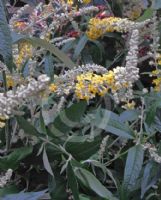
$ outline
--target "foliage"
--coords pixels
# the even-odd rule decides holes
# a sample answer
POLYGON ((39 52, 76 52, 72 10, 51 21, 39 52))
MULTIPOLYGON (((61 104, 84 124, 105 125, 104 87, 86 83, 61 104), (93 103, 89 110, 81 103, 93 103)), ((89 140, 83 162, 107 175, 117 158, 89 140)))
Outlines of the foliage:
POLYGON ((0 198, 6 200, 14 199, 27 200, 45 199, 64 200, 140 200, 161 199, 161 176, 161 144, 160 140, 161 128, 161 75, 160 28, 161 4, 159 0, 150 1, 142 0, 119 0, 113 1, 67 0, 35 1, 25 0, 21 2, 16 0, 12 2, 8 1, 0 1, 0 129, 0 198))

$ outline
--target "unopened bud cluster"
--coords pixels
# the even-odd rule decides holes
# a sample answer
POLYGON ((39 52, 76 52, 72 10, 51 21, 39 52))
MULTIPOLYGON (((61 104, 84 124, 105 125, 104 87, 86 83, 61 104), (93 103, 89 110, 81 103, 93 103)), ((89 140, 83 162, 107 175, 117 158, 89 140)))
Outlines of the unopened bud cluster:
POLYGON ((146 148, 149 152, 151 157, 155 162, 160 163, 161 163, 161 156, 158 155, 156 147, 153 146, 149 143, 147 143, 143 145, 143 149, 146 150, 146 148))
POLYGON ((98 151, 99 159, 100 161, 102 159, 106 149, 108 138, 109 140, 109 135, 105 136, 107 137, 104 137, 100 146, 99 153, 98 151))
POLYGON ((18 10, 16 14, 14 14, 12 18, 10 20, 10 28, 14 31, 18 32, 19 33, 26 33, 30 35, 37 35, 41 38, 51 31, 54 31, 61 27, 59 26, 61 25, 65 25, 69 22, 72 22, 75 17, 81 16, 86 14, 90 14, 92 12, 96 12, 100 10, 97 7, 93 6, 89 6, 80 8, 77 10, 69 5, 69 4, 62 1, 57 1, 56 3, 51 1, 48 5, 46 5, 42 3, 40 3, 34 8, 28 5, 26 5, 18 10), (51 23, 49 25, 48 23, 48 19, 51 19, 51 23), (29 17, 28 18, 24 18, 24 14, 29 17))
POLYGON ((34 78, 30 78, 28 79, 28 83, 27 85, 23 85, 23 84, 17 87, 16 90, 10 90, 5 93, 0 93, 0 116, 4 116, 5 118, 9 118, 10 115, 14 114, 15 109, 26 103, 29 99, 30 97, 38 95, 39 93, 47 88, 49 80, 49 76, 48 78, 47 75, 43 74, 45 75, 40 75, 36 81, 34 78))
POLYGON ((145 8, 144 1, 140 0, 124 0, 125 3, 123 5, 123 16, 127 17, 132 20, 134 20, 138 18, 138 16, 139 18, 145 8))
POLYGON ((136 82, 139 78, 139 68, 137 68, 138 60, 138 55, 139 35, 139 31, 140 30, 136 29, 132 31, 131 37, 129 43, 129 49, 128 53, 126 57, 126 63, 125 67, 117 67, 113 70, 115 79, 115 85, 117 86, 118 90, 118 91, 114 93, 114 98, 117 103, 119 103, 119 101, 128 101, 128 100, 133 98, 133 92, 132 88, 135 81, 136 82))
POLYGON ((0 176, 0 188, 2 188, 6 185, 9 180, 10 182, 10 180, 12 176, 13 170, 12 169, 8 169, 4 176, 0 176))

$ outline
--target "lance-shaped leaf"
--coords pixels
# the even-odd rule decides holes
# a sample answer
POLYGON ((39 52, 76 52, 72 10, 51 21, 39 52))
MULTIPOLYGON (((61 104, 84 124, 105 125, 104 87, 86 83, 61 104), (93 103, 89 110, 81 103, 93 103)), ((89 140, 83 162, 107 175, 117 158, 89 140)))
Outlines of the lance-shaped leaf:
POLYGON ((93 115, 94 120, 92 121, 93 125, 97 127, 105 130, 109 132, 118 136, 123 137, 128 139, 132 139, 134 137, 133 132, 130 128, 129 126, 122 122, 119 116, 111 111, 104 109, 97 109, 93 115))
POLYGON ((153 8, 156 9, 160 9, 161 7, 161 1, 159 0, 154 0, 153 3, 153 8))
POLYGON ((63 135, 69 132, 70 130, 78 125, 85 111, 87 103, 84 101, 80 101, 80 102, 72 104, 71 106, 64 110, 60 112, 60 114, 55 118, 54 122, 51 127, 51 132, 58 136, 63 135))
POLYGON ((41 136, 40 135, 36 129, 32 124, 22 117, 21 116, 17 116, 16 118, 18 123, 20 127, 20 128, 24 130, 26 134, 37 136, 41 136))
POLYGON ((141 145, 137 145, 129 149, 125 167, 124 176, 123 187, 125 191, 132 191, 135 187, 137 183, 138 179, 139 178, 142 167, 143 161, 144 153, 143 149, 141 145))
POLYGON ((69 68, 71 68, 71 69, 76 66, 73 62, 67 55, 52 44, 51 44, 48 42, 42 39, 34 37, 28 37, 24 35, 15 33, 16 32, 12 32, 12 41, 13 43, 17 43, 21 41, 27 41, 33 45, 33 46, 37 47, 41 47, 48 51, 52 54, 56 56, 61 61, 69 68))
POLYGON ((23 147, 15 149, 13 152, 8 155, 4 156, 0 158, 0 169, 5 170, 9 169, 10 168, 14 170, 18 167, 21 160, 22 160, 30 154, 32 153, 33 149, 34 148, 30 146, 28 147, 23 147))
POLYGON ((11 194, 4 197, 3 196, 3 200, 28 200, 26 199, 30 200, 28 199, 33 200, 37 200, 39 199, 45 194, 46 190, 42 190, 44 191, 34 192, 26 192, 28 193, 21 192, 17 194, 11 194))
POLYGON ((87 159, 98 151, 100 147, 101 137, 99 136, 96 137, 91 140, 90 139, 88 136, 71 136, 71 138, 70 136, 66 142, 65 147, 65 148, 68 152, 72 154, 73 157, 77 160, 83 160, 87 159))
POLYGON ((48 158, 45 147, 43 153, 43 161, 44 167, 49 174, 54 177, 54 175, 50 164, 48 158))
POLYGON ((71 162, 68 162, 67 171, 68 183, 73 195, 74 199, 75 200, 80 200, 79 197, 78 184, 75 176, 71 162))
POLYGON ((96 194, 104 199, 109 200, 118 200, 118 199, 114 197, 110 191, 104 186, 102 184, 94 175, 87 170, 82 168, 76 168, 75 173, 75 174, 80 181, 81 181, 83 185, 95 192, 96 194))
POLYGON ((7 21, 4 5, 3 1, 0 1, 0 54, 3 58, 4 61, 11 71, 12 51, 12 41, 10 33, 10 31, 7 21))
POLYGON ((148 162, 144 169, 144 171, 141 183, 141 198, 142 200, 145 194, 151 187, 155 185, 158 179, 160 178, 161 168, 158 163, 153 162, 155 161, 152 161, 148 162))

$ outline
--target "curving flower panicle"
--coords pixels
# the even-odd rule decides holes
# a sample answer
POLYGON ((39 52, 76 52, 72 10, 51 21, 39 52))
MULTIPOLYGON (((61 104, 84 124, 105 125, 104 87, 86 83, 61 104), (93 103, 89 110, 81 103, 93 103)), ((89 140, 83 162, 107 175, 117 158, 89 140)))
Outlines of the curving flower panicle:
POLYGON ((89 21, 88 29, 86 33, 89 39, 94 40, 95 40, 104 35, 105 33, 110 32, 119 32, 123 33, 126 32, 130 32, 135 29, 137 29, 143 27, 148 23, 149 23, 149 20, 146 20, 142 22, 135 22, 130 20, 126 18, 112 17, 107 17, 102 19, 98 18, 94 17, 96 18, 91 18, 89 21))

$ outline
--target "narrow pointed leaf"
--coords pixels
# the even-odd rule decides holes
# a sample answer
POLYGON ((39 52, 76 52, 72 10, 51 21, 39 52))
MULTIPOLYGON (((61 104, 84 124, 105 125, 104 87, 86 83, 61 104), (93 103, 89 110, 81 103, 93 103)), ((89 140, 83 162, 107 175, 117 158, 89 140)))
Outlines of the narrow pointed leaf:
POLYGON ((32 124, 22 117, 21 116, 17 116, 16 118, 18 123, 20 127, 20 128, 24 130, 26 134, 37 136, 41 136, 40 135, 36 129, 32 124))
POLYGON ((11 71, 12 65, 11 67, 12 63, 12 41, 10 31, 7 20, 5 10, 4 5, 2 1, 0 1, 0 54, 3 58, 4 61, 11 71))
POLYGON ((73 168, 70 161, 69 163, 68 161, 67 170, 68 183, 73 195, 74 199, 75 200, 79 200, 79 198, 78 185, 74 172, 73 173, 73 168))
POLYGON ((22 160, 27 156, 32 153, 33 149, 33 147, 29 146, 31 147, 23 147, 15 149, 15 150, 8 155, 6 156, 0 157, 0 169, 6 170, 10 168, 14 170, 15 169, 17 168, 21 160, 22 160))
POLYGON ((118 200, 118 199, 114 197, 110 191, 104 187, 98 179, 91 173, 85 169, 81 168, 76 168, 75 173, 75 174, 79 180, 83 183, 83 185, 87 187, 93 191, 99 196, 107 200, 118 200))
POLYGON ((46 190, 38 192, 26 192, 28 193, 21 192, 17 194, 11 194, 4 197, 3 196, 3 200, 38 200, 45 194, 46 190))
POLYGON ((88 39, 86 35, 85 35, 82 37, 81 38, 78 43, 76 47, 74 52, 73 59, 76 60, 79 56, 81 52, 87 43, 88 39))
POLYGON ((44 167, 49 174, 54 177, 54 175, 51 167, 49 162, 47 154, 45 149, 44 147, 43 156, 43 161, 44 167))
POLYGON ((141 145, 137 145, 129 149, 125 167, 124 176, 123 186, 125 190, 127 190, 132 191, 135 187, 137 183, 142 167, 143 163, 144 152, 142 147, 141 145))

